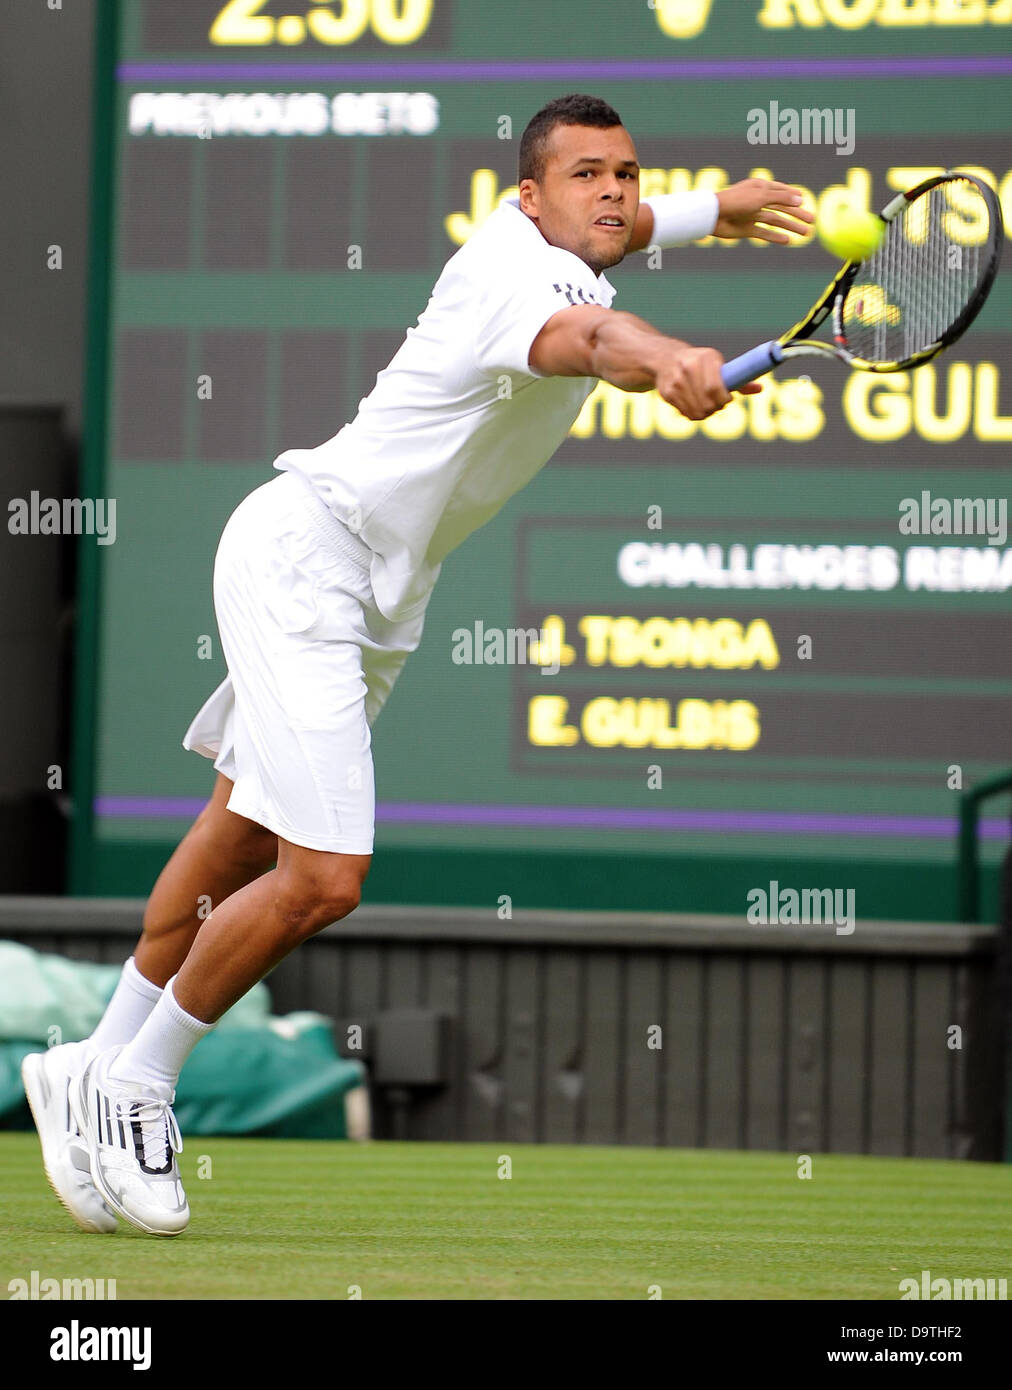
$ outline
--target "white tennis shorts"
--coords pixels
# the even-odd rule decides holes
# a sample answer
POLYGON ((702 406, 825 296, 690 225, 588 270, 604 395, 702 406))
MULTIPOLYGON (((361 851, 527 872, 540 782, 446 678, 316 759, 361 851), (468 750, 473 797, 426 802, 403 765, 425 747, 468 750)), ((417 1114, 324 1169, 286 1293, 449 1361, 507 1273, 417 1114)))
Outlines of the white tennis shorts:
POLYGON ((332 514, 300 474, 285 471, 249 494, 232 514, 223 531, 215 559, 213 586, 215 612, 228 675, 194 717, 182 746, 214 760, 214 767, 235 783, 227 808, 269 829, 291 843, 316 850, 355 854, 373 852, 375 798, 370 729, 408 656, 420 642, 425 610, 400 623, 386 620, 375 607, 369 576, 370 549, 332 514))

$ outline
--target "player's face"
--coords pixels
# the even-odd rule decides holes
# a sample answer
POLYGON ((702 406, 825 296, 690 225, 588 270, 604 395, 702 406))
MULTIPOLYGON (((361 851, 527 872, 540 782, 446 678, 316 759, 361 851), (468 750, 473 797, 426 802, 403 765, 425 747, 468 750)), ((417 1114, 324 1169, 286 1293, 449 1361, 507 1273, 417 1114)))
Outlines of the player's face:
POLYGON ((525 180, 520 184, 520 208, 536 221, 547 241, 575 253, 597 273, 622 261, 632 236, 639 204, 639 168, 631 136, 622 126, 603 129, 593 127, 556 125, 549 137, 544 173, 541 181, 525 180))

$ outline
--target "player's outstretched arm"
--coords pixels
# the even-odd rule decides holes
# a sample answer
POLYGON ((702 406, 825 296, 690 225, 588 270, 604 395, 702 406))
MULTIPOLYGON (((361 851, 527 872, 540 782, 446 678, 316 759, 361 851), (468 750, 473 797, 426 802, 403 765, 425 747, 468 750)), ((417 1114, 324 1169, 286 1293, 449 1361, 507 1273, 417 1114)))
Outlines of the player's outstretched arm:
MULTIPOLYGON (((802 192, 799 188, 774 180, 750 178, 716 191, 717 219, 711 234, 721 239, 731 240, 753 238, 775 244, 791 244, 794 239, 808 234, 815 220, 814 214, 802 206, 802 192)), ((627 252, 644 250, 654 243, 656 233, 654 209, 649 198, 640 202, 627 252)), ((658 206, 680 207, 687 194, 668 194, 654 199, 658 206)))
MULTIPOLYGON (((529 364, 543 376, 592 376, 608 381, 626 391, 638 392, 653 389, 689 419, 700 420, 712 414, 732 400, 719 375, 724 360, 715 349, 699 348, 666 335, 633 314, 583 304, 564 309, 549 319, 533 342, 529 354, 529 364)), ((742 388, 743 393, 754 393, 757 382, 742 388)))
POLYGON ((803 195, 799 188, 774 180, 750 178, 718 191, 718 219, 713 233, 717 238, 730 240, 752 238, 773 244, 790 245, 795 237, 809 235, 816 215, 802 206, 803 195))

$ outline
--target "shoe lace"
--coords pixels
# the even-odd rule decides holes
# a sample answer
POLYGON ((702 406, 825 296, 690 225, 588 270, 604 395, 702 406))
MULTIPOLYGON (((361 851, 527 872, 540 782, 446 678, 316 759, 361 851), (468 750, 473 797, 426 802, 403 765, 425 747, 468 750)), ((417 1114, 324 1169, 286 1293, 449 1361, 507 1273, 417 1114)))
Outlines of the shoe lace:
POLYGON ((182 1151, 182 1138, 169 1100, 147 1095, 117 1098, 116 1108, 118 1117, 140 1125, 143 1142, 144 1163, 154 1167, 165 1161, 167 1144, 175 1154, 182 1151))

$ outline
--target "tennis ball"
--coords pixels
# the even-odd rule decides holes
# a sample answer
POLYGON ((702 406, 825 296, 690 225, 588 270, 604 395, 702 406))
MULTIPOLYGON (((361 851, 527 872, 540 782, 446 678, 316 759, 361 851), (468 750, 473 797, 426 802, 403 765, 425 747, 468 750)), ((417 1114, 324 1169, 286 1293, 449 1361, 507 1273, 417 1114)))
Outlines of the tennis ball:
POLYGON ((860 261, 872 255, 881 242, 886 226, 876 214, 844 205, 818 222, 817 234, 825 248, 832 254, 846 261, 860 261))

